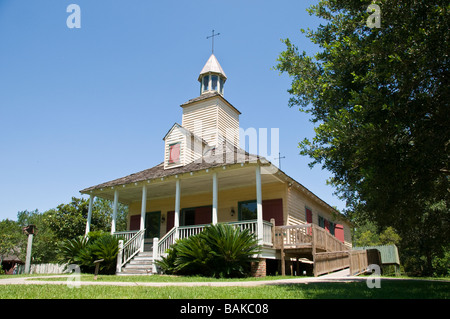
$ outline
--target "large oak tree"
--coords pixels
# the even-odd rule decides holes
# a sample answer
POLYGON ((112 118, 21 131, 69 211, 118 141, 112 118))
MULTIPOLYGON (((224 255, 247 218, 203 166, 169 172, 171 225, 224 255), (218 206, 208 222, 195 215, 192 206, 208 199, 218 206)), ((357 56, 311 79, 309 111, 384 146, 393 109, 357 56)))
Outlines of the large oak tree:
POLYGON ((311 165, 320 164, 334 175, 330 181, 348 204, 347 214, 357 222, 363 220, 373 221, 382 229, 392 225, 402 238, 403 252, 423 256, 422 273, 432 273, 432 259, 441 256, 449 244, 449 144, 450 140, 449 83, 449 56, 450 19, 448 2, 436 0, 389 0, 373 1, 380 9, 380 28, 368 24, 377 12, 366 11, 371 1, 349 0, 323 0, 309 9, 310 13, 322 19, 323 23, 315 30, 302 31, 320 50, 312 57, 301 51, 289 39, 285 39, 286 50, 280 54, 276 68, 292 77, 289 106, 296 106, 310 115, 315 125, 315 137, 300 142, 301 154, 312 157, 311 165))

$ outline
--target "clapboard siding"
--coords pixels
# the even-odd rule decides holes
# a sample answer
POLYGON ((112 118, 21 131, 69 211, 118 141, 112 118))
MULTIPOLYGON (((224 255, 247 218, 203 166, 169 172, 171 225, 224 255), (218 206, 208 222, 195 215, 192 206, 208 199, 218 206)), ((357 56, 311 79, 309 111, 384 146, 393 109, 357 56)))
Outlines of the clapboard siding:
POLYGON ((334 223, 343 225, 344 229, 344 238, 345 244, 349 247, 351 247, 351 229, 348 223, 336 218, 336 216, 330 208, 319 204, 309 196, 304 193, 299 189, 295 187, 290 187, 287 191, 287 210, 288 216, 287 221, 287 225, 307 224, 306 215, 306 207, 312 211, 312 223, 318 225, 319 225, 319 216, 320 216, 334 223))
POLYGON ((216 145, 217 141, 218 111, 217 104, 213 101, 207 101, 203 102, 197 103, 196 104, 184 107, 183 110, 182 126, 193 133, 202 138, 210 145, 216 145))
POLYGON ((223 101, 219 100, 218 107, 218 130, 219 138, 223 139, 224 138, 228 139, 232 143, 236 146, 239 146, 239 114, 233 109, 226 105, 223 101))
POLYGON ((165 141, 164 164, 164 168, 166 169, 181 166, 186 164, 186 137, 181 131, 178 127, 174 127, 174 128, 170 134, 166 137, 165 141), (179 142, 181 143, 180 150, 180 161, 179 163, 169 164, 169 146, 174 143, 178 143, 179 142))
POLYGON ((221 99, 218 97, 183 107, 183 113, 182 126, 205 140, 210 146, 216 146, 220 142, 227 138, 227 130, 232 129, 233 135, 230 140, 234 145, 239 146, 239 115, 237 111, 229 106, 221 99))

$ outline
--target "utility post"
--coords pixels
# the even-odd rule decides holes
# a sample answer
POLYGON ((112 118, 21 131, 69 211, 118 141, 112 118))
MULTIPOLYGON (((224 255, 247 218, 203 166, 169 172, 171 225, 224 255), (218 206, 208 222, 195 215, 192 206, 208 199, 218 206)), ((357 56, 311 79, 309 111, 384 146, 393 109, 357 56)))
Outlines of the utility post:
POLYGON ((32 249, 33 236, 37 233, 37 229, 35 225, 29 225, 23 228, 23 232, 28 236, 27 250, 25 268, 25 274, 29 274, 30 272, 31 261, 32 249))

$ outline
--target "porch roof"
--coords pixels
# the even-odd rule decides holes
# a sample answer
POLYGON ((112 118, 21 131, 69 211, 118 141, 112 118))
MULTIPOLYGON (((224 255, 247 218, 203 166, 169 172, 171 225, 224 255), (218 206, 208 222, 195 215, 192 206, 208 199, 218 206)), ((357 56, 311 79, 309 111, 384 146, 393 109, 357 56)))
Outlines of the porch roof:
POLYGON ((337 213, 336 218, 349 222, 347 218, 300 183, 276 167, 263 157, 246 152, 229 144, 223 143, 224 149, 218 148, 213 148, 199 161, 195 161, 184 166, 164 170, 164 162, 151 168, 123 177, 81 190, 81 194, 92 194, 110 200, 114 200, 114 189, 120 186, 119 202, 127 204, 141 200, 142 184, 146 184, 148 188, 148 198, 157 198, 174 196, 175 180, 182 176, 183 180, 183 195, 211 192, 211 177, 209 172, 220 170, 219 179, 220 189, 233 188, 237 186, 248 186, 254 184, 254 166, 259 165, 263 167, 262 184, 278 182, 285 183, 290 187, 295 187, 318 204, 337 213))
POLYGON ((164 169, 164 162, 161 163, 151 168, 123 177, 81 190, 80 193, 88 194, 95 190, 98 190, 123 185, 164 178, 166 177, 180 175, 187 173, 199 171, 238 164, 251 163, 259 163, 263 165, 272 165, 265 158, 260 156, 251 154, 239 148, 232 146, 228 143, 224 142, 221 146, 223 148, 213 148, 208 151, 207 154, 200 159, 183 166, 168 169, 164 169))

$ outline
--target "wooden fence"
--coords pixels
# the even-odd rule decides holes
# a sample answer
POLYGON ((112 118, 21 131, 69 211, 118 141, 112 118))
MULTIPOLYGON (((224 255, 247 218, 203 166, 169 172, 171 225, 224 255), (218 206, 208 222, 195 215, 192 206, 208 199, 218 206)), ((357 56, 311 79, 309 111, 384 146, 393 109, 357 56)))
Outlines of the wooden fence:
MULTIPOLYGON (((30 274, 62 274, 66 268, 67 264, 57 264, 48 263, 44 264, 31 264, 30 267, 30 274)), ((18 274, 24 274, 25 272, 25 265, 18 265, 18 274)))
POLYGON ((349 267, 349 251, 336 251, 334 252, 328 252, 318 253, 314 254, 314 276, 318 276, 323 274, 328 273, 347 268, 349 267))
POLYGON ((368 258, 366 250, 354 250, 350 251, 346 251, 326 252, 318 253, 314 254, 314 276, 318 276, 326 273, 330 273, 341 269, 350 268, 350 275, 356 275, 361 273, 367 270, 368 266, 368 258))
POLYGON ((350 269, 350 275, 354 275, 359 274, 363 272, 368 268, 368 264, 367 251, 365 250, 353 250, 348 253, 350 253, 349 257, 350 257, 349 263, 350 269))

